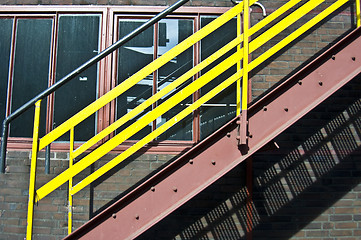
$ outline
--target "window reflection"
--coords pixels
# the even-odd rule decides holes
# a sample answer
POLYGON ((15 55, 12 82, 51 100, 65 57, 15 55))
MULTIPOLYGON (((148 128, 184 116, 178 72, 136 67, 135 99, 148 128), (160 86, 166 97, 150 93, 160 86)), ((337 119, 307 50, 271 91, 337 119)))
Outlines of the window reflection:
MULTIPOLYGON (((118 84, 128 78, 158 57, 162 55, 187 37, 193 33, 193 21, 185 19, 164 19, 158 23, 158 31, 155 32, 157 28, 152 27, 128 42, 125 46, 121 47, 118 53, 118 84), (158 43, 155 47, 155 35, 158 43)), ((156 92, 168 85, 188 70, 193 66, 193 48, 186 51, 162 67, 155 73, 148 76, 123 94, 117 98, 117 119, 126 114, 150 97, 156 92)), ((166 133, 158 138, 160 140, 192 140, 192 115, 181 122, 166 133)), ((183 103, 178 105, 166 114, 156 119, 155 126, 151 123, 130 138, 132 139, 140 139, 150 133, 156 127, 161 125, 183 109, 187 103, 191 103, 193 97, 189 97, 183 103)), ((129 19, 121 19, 119 22, 119 39, 138 27, 147 20, 129 19)), ((119 132, 152 110, 152 105, 131 121, 116 131, 119 132)), ((175 94, 176 90, 168 94, 158 101, 157 106, 175 94)))
MULTIPOLYGON (((224 90, 200 108, 200 134, 201 140, 205 138, 234 117, 236 116, 236 84, 233 84, 224 90)), ((228 43, 236 37, 236 20, 233 19, 202 40, 201 43, 201 60, 205 59, 220 48, 228 43)), ((215 87, 236 72, 236 66, 231 66, 228 70, 213 80, 201 89, 201 95, 203 95, 215 87)), ((201 72, 205 73, 235 52, 237 49, 233 49, 201 72)), ((216 18, 214 17, 201 17, 201 26, 203 27, 216 18)))

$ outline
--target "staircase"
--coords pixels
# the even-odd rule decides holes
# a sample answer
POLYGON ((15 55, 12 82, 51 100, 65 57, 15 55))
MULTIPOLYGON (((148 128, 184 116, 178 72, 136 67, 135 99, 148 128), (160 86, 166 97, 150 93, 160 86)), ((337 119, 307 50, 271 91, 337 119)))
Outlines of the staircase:
MULTIPOLYGON (((70 210, 72 205, 72 196, 102 176, 181 120, 228 87, 232 84, 237 83, 237 116, 179 158, 134 189, 111 206, 69 235, 66 239, 132 239, 138 236, 221 177, 261 148, 361 72, 361 53, 357 50, 361 44, 361 29, 357 28, 290 78, 279 84, 256 102, 248 107, 248 73, 256 68, 296 39, 322 21, 349 1, 345 0, 338 0, 260 56, 250 61, 247 56, 321 4, 323 0, 309 0, 251 41, 252 36, 300 3, 300 0, 291 0, 251 28, 248 20, 249 8, 256 0, 245 0, 132 76, 42 138, 38 138, 40 106, 41 100, 37 101, 34 125, 34 138, 29 195, 28 228, 27 239, 31 239, 33 215, 33 205, 65 183, 69 183, 69 194, 70 210), (88 117, 193 45, 229 21, 237 17, 239 31, 236 38, 131 111, 74 150, 74 127, 88 117), (138 131, 165 113, 235 64, 238 71, 162 125, 77 184, 73 186, 72 178, 132 136, 138 131), (70 164, 69 168, 35 191, 36 167, 37 153, 67 132, 70 132, 70 164), (238 48, 236 52, 189 84, 143 117, 107 141, 103 140, 112 135, 116 130, 163 97, 165 96, 234 48, 238 48), (104 143, 73 164, 73 159, 78 158, 100 141, 104 143), (241 15, 242 11, 244 16, 243 25, 245 31, 241 34, 241 15)), ((360 24, 359 1, 356 1, 358 27, 360 24)), ((69 226, 71 230, 71 211, 69 211, 69 226)))

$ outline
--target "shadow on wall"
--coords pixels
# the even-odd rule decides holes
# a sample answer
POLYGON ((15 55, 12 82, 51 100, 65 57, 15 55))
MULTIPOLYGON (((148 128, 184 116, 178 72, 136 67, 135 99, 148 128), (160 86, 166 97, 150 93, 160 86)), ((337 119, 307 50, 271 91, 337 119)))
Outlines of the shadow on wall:
MULTIPOLYGON (((361 232, 357 223, 361 218, 360 204, 361 188, 361 163, 360 159, 361 131, 361 98, 359 93, 361 89, 360 75, 320 105, 275 139, 281 149, 276 150, 259 152, 253 157, 253 191, 252 212, 247 214, 251 217, 253 239, 290 239, 296 237, 311 237, 326 238, 342 236, 353 237, 360 237, 361 232)), ((246 239, 246 225, 247 213, 246 206, 247 190, 245 186, 245 166, 243 163, 200 194, 142 235, 137 239, 246 239)))

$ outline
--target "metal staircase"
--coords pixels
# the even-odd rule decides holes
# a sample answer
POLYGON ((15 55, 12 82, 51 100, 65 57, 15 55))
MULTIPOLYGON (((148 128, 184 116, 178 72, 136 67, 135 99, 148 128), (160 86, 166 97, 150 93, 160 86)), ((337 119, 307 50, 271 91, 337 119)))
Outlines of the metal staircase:
MULTIPOLYGON (((235 82, 237 86, 237 116, 231 121, 176 160, 141 184, 118 201, 71 234, 71 211, 69 211, 69 236, 65 239, 131 239, 138 236, 221 177, 261 148, 288 127, 361 72, 361 54, 357 50, 361 43, 361 31, 359 27, 290 78, 279 85, 252 105, 248 107, 248 73, 254 69, 350 1, 346 0, 338 0, 258 57, 250 61, 247 56, 321 4, 323 0, 310 0, 305 3, 250 41, 262 29, 268 26, 302 1, 291 0, 254 26, 249 26, 249 8, 256 0, 245 0, 228 11, 141 70, 40 139, 38 136, 40 104, 45 95, 41 96, 28 105, 35 104, 34 134, 29 193, 29 201, 27 239, 32 239, 33 205, 65 183, 69 182, 69 200, 71 209, 72 196, 102 176, 205 103, 235 82), (74 127, 88 117, 174 58, 229 21, 237 17, 238 32, 237 37, 174 81, 79 147, 74 150, 74 127), (236 72, 169 120, 74 186, 72 182, 73 177, 121 144, 141 129, 168 111, 231 67, 237 66, 236 72), (70 132, 70 167, 39 189, 35 190, 37 153, 67 132, 70 132), (113 133, 119 128, 141 112, 188 80, 234 48, 236 52, 205 73, 131 125, 73 164, 73 160, 113 133), (243 32, 241 35, 241 15, 243 11, 243 32)), ((104 57, 119 46, 119 45, 93 60, 92 64, 104 57)), ((360 4, 357 0, 357 22, 360 27, 360 4)))

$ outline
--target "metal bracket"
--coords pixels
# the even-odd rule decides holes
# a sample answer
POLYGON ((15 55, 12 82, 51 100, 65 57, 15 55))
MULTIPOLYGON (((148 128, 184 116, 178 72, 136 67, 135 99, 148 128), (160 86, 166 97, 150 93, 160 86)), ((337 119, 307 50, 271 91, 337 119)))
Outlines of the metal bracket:
MULTIPOLYGON (((251 6, 255 5, 261 8, 263 17, 266 17, 267 15, 266 9, 260 2, 256 2, 251 6)), ((241 3, 243 1, 231 0, 232 3, 236 5, 237 4, 241 3)))

